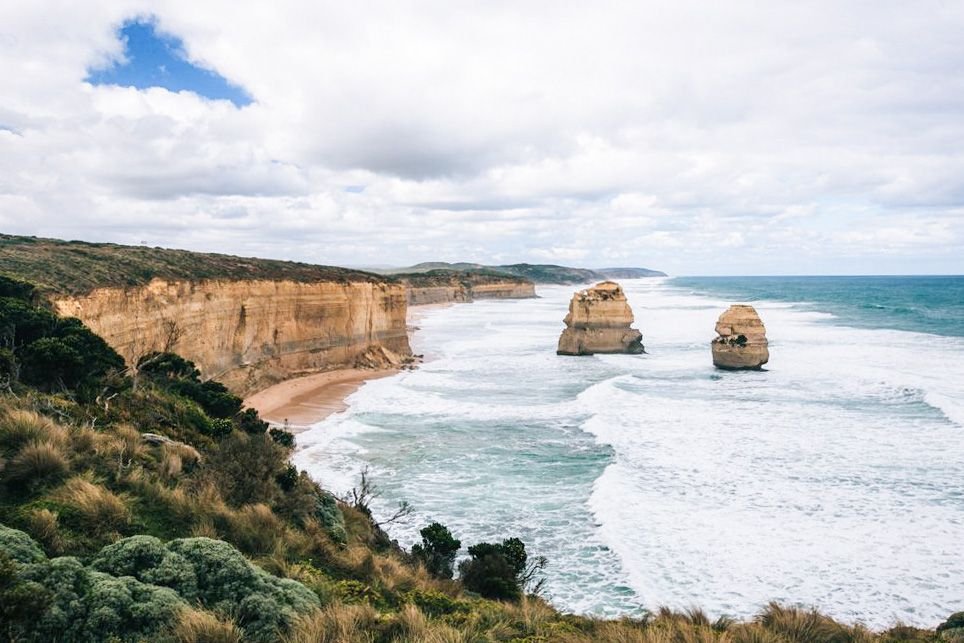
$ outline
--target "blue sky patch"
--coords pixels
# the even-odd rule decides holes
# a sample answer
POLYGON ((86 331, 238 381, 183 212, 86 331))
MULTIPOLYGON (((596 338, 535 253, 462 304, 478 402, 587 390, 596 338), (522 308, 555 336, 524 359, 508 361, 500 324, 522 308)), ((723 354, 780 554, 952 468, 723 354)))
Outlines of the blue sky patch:
POLYGON ((182 41, 178 38, 157 32, 153 21, 138 20, 125 23, 118 33, 125 42, 125 62, 114 64, 106 68, 89 70, 87 81, 95 85, 132 86, 139 89, 161 87, 175 92, 185 90, 193 92, 205 98, 229 100, 239 108, 254 101, 242 88, 232 84, 215 72, 192 64, 187 58, 182 41))

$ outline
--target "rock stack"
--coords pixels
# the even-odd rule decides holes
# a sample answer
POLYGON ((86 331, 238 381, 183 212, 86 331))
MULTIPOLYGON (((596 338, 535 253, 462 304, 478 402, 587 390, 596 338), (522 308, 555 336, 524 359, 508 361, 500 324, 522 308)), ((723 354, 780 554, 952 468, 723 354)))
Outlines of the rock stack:
POLYGON ((567 327, 559 339, 557 355, 591 355, 595 353, 618 353, 637 354, 645 352, 640 331, 630 327, 634 320, 633 314, 622 289, 616 282, 604 281, 591 288, 575 293, 570 303, 569 311, 564 321, 567 327))
POLYGON ((717 337, 711 342, 713 362, 717 368, 730 370, 759 369, 768 362, 769 355, 765 327, 755 309, 748 305, 733 305, 719 317, 716 326, 717 337))

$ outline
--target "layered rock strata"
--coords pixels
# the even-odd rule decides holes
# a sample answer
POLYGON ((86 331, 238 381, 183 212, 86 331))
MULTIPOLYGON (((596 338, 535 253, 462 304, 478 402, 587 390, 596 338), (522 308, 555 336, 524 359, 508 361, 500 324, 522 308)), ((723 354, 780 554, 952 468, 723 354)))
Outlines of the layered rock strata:
POLYGON ((604 281, 591 288, 575 293, 570 303, 569 312, 565 318, 566 327, 559 340, 557 355, 589 355, 597 353, 619 353, 638 354, 644 352, 641 332, 631 327, 634 317, 621 286, 611 281, 604 281))
POLYGON ((717 337, 711 341, 713 362, 716 367, 728 370, 759 369, 768 362, 769 354, 765 327, 754 307, 747 305, 733 305, 719 317, 716 326, 717 337))
POLYGON ((51 300, 60 315, 77 316, 131 363, 152 350, 172 350, 195 362, 205 378, 216 378, 242 396, 282 380, 304 374, 352 365, 374 347, 386 347, 392 354, 404 358, 411 356, 406 329, 407 294, 403 284, 384 281, 354 281, 340 280, 309 282, 258 280, 190 281, 155 279, 143 286, 98 288, 84 295, 55 295, 51 300))
POLYGON ((445 303, 461 303, 470 302, 480 299, 509 299, 532 298, 536 296, 534 284, 530 281, 512 276, 436 270, 426 273, 401 275, 396 277, 407 286, 408 302, 410 306, 445 303))

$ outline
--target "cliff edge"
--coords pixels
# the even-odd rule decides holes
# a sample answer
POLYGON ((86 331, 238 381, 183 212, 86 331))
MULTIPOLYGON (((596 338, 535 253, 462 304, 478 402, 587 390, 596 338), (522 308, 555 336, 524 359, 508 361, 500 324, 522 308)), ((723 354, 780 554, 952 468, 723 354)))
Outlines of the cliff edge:
POLYGON ((406 329, 407 297, 405 285, 395 280, 365 272, 325 266, 153 248, 5 236, 0 236, 0 271, 37 285, 42 296, 59 314, 79 318, 123 356, 129 365, 151 351, 173 351, 195 362, 205 378, 217 378, 241 396, 290 377, 353 365, 373 347, 383 347, 404 358, 411 355, 406 329))
POLYGON ((438 269, 425 272, 396 274, 392 276, 406 286, 408 305, 413 306, 429 304, 470 302, 480 299, 515 299, 536 297, 534 283, 527 279, 506 274, 438 269))

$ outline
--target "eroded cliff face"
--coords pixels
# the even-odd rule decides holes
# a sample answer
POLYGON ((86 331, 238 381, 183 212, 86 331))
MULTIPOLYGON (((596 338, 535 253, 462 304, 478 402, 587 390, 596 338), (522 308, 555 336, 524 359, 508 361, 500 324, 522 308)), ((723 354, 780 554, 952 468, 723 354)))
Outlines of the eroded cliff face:
POLYGON ((374 281, 301 283, 292 281, 172 281, 156 279, 145 286, 130 288, 101 288, 84 295, 52 297, 53 304, 61 315, 78 317, 103 338, 130 363, 146 353, 156 350, 172 350, 195 362, 205 378, 216 378, 242 396, 284 379, 313 372, 354 365, 355 360, 373 346, 382 346, 404 357, 411 354, 406 331, 407 294, 403 284, 374 281))
POLYGON ((438 286, 416 287, 409 287, 406 289, 407 293, 407 301, 410 306, 447 303, 461 303, 473 301, 468 289, 460 285, 440 285, 438 286))
POLYGON ((557 350, 558 355, 590 355, 598 353, 620 353, 637 354, 645 352, 640 331, 631 327, 634 317, 622 288, 615 282, 605 281, 585 290, 575 293, 570 302, 569 311, 564 320, 566 327, 560 337, 557 350))
POLYGON ((756 310, 751 305, 733 305, 719 317, 715 329, 718 336, 712 340, 711 345, 713 361, 717 368, 729 370, 753 370, 760 369, 768 362, 769 356, 765 327, 756 310))
POLYGON ((507 299, 532 298, 536 296, 534 284, 515 280, 507 280, 503 282, 482 283, 472 284, 455 283, 421 286, 407 284, 408 305, 415 306, 428 304, 469 302, 479 299, 507 299))

